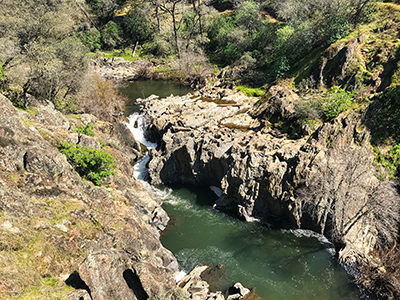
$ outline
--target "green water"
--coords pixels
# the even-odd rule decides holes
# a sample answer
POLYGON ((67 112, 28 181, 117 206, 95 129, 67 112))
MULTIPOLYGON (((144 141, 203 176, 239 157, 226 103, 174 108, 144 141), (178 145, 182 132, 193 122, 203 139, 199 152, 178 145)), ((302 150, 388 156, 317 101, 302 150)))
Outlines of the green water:
POLYGON ((184 95, 193 90, 189 87, 183 85, 178 82, 169 80, 139 80, 127 83, 119 87, 119 91, 130 99, 126 105, 125 116, 128 116, 135 112, 139 111, 136 101, 137 98, 146 98, 153 94, 158 95, 161 99, 169 96, 172 94, 176 96, 184 95))
POLYGON ((170 225, 163 234, 161 241, 166 248, 172 251, 177 258, 181 269, 187 272, 197 265, 203 263, 214 265, 221 263, 225 264, 226 278, 217 284, 217 289, 224 290, 234 283, 239 282, 246 286, 254 287, 257 294, 264 299, 270 300, 295 299, 359 299, 359 293, 355 285, 351 283, 349 276, 337 263, 333 257, 327 250, 331 251, 329 244, 325 241, 326 249, 317 238, 311 236, 311 231, 291 230, 269 230, 257 223, 247 223, 234 218, 213 209, 211 205, 215 200, 215 195, 206 187, 201 189, 175 188, 168 194, 160 195, 164 200, 164 208, 171 217, 170 225))
MULTIPOLYGON (((240 282, 246 286, 255 288, 256 293, 265 300, 292 300, 359 299, 360 295, 355 285, 351 283, 350 277, 332 256, 332 246, 325 240, 309 231, 293 230, 269 230, 257 223, 248 223, 214 210, 212 206, 216 199, 215 194, 207 187, 202 188, 182 187, 159 189, 148 187, 164 201, 164 207, 171 219, 161 238, 163 245, 174 253, 177 258, 181 269, 188 272, 197 265, 204 263, 214 266, 221 263, 225 265, 225 274, 216 283, 215 289, 223 291, 236 282, 240 282)), ((129 96, 131 100, 126 112, 127 116, 139 109, 134 100, 156 94, 162 97, 190 92, 175 82, 153 81, 138 81, 121 88, 121 92, 129 96)), ((145 160, 135 166, 135 178, 145 179, 145 160)), ((147 144, 140 130, 132 130, 136 138, 150 148, 155 145, 147 144)))

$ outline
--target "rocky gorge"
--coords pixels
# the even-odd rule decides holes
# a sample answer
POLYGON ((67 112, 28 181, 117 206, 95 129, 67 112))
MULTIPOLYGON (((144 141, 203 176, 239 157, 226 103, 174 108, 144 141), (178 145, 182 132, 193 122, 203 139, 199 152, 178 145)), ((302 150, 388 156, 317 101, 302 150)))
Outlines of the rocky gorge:
POLYGON ((344 112, 330 122, 318 125, 314 130, 303 125, 303 137, 294 139, 277 129, 276 123, 293 122, 294 110, 300 99, 297 93, 286 86, 271 87, 268 94, 261 100, 216 86, 186 96, 161 99, 150 97, 141 101, 150 123, 148 137, 159 144, 159 148, 150 150, 149 170, 152 184, 186 183, 201 186, 214 186, 220 191, 215 205, 218 209, 235 211, 238 216, 250 221, 256 219, 270 226, 293 226, 297 228, 308 228, 327 235, 336 243, 340 261, 353 265, 362 262, 379 266, 379 260, 374 255, 381 229, 374 210, 387 208, 386 200, 398 197, 389 182, 383 187, 377 178, 373 164, 374 154, 370 145, 371 106, 365 106, 358 111, 344 112), (333 205, 324 193, 333 195, 339 200, 333 205), (371 196, 371 189, 377 193, 371 196), (340 229, 332 227, 341 225, 340 229))
MULTIPOLYGON (((47 299, 190 299, 225 299, 223 293, 209 292, 208 283, 202 280, 201 274, 210 268, 206 266, 199 267, 176 283, 175 278, 179 272, 177 259, 159 243, 160 233, 167 224, 169 217, 161 207, 161 201, 144 187, 141 182, 133 178, 133 165, 143 154, 141 147, 125 124, 123 119, 112 122, 104 122, 89 114, 66 116, 57 111, 50 102, 35 100, 29 110, 17 110, 7 98, 0 94, 0 196, 0 295, 3 300, 17 297, 47 299), (101 149, 111 154, 117 167, 115 174, 102 180, 102 186, 96 186, 80 177, 65 157, 57 148, 63 141, 93 149, 101 149), (94 137, 76 132, 78 127, 93 124, 94 137)), ((249 291, 238 283, 226 296, 230 299, 240 299, 249 291)))

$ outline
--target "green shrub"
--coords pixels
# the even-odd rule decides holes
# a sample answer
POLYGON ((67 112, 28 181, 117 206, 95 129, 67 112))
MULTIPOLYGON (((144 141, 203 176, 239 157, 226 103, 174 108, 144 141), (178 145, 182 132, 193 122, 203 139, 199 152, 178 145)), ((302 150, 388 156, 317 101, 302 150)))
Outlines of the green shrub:
POLYGON ((6 71, 5 73, 5 69, 0 63, 0 82, 5 81, 5 77, 6 71))
POLYGON ((102 49, 101 48, 101 33, 95 28, 91 28, 91 29, 82 33, 81 38, 82 43, 86 46, 87 46, 90 51, 94 51, 102 49))
POLYGON ((325 119, 329 120, 334 118, 344 111, 350 108, 352 104, 352 99, 354 96, 354 94, 339 88, 340 87, 334 86, 327 92, 327 97, 321 99, 319 105, 321 106, 325 119))
POLYGON ((69 97, 69 98, 60 99, 56 99, 54 102, 55 108, 65 114, 75 114, 79 112, 79 108, 78 108, 77 104, 79 101, 78 99, 73 97, 69 97))
POLYGON ((85 134, 85 135, 94 137, 95 135, 94 131, 93 133, 94 126, 89 122, 83 129, 83 126, 79 126, 73 130, 76 132, 80 134, 85 134))
POLYGON ((374 147, 375 154, 375 163, 382 166, 386 169, 388 173, 390 178, 394 178, 398 169, 400 165, 400 144, 395 144, 391 149, 386 155, 382 155, 377 147, 374 147))
POLYGON ((289 61, 286 56, 281 56, 276 59, 272 65, 272 73, 275 79, 283 78, 286 73, 290 70, 290 65, 289 61))
POLYGON ((95 149, 89 149, 88 147, 84 147, 66 142, 62 142, 64 143, 60 143, 59 150, 62 154, 66 155, 68 161, 74 168, 80 176, 94 183, 95 185, 100 186, 101 184, 101 179, 109 176, 115 173, 114 169, 117 167, 114 163, 114 158, 110 154, 103 150, 95 149))
POLYGON ((116 23, 112 21, 109 21, 105 26, 101 33, 101 39, 105 48, 111 49, 116 47, 121 40, 120 34, 121 32, 121 27, 116 23))
POLYGON ((346 16, 341 15, 336 13, 331 13, 333 14, 330 14, 325 18, 327 35, 327 44, 329 45, 344 37, 349 34, 350 28, 350 24, 346 17, 346 16))
POLYGON ((105 148, 106 147, 106 143, 102 140, 100 139, 97 141, 99 141, 101 148, 105 148))

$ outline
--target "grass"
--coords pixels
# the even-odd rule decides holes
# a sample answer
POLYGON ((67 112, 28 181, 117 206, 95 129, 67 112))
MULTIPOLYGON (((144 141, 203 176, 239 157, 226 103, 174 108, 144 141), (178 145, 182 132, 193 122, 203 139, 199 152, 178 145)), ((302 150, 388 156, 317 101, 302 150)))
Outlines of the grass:
POLYGON ((29 115, 36 116, 37 112, 37 108, 32 106, 29 106, 28 104, 27 108, 15 107, 20 111, 24 111, 28 113, 29 115))
POLYGON ((78 247, 74 237, 78 235, 85 239, 93 239, 102 230, 100 224, 95 224, 88 218, 81 219, 72 217, 70 211, 81 208, 81 203, 71 200, 48 199, 39 201, 36 206, 43 211, 49 211, 48 215, 44 213, 42 218, 34 217, 18 219, 11 219, 4 213, 0 213, 0 223, 10 221, 14 227, 20 229, 18 233, 5 231, 0 236, 0 299, 41 299, 45 300, 62 299, 68 299, 67 294, 73 290, 57 278, 61 274, 70 274, 78 267, 79 257, 83 257, 88 254, 78 247), (64 219, 70 219, 69 232, 65 233, 53 228, 54 224, 58 224, 64 219), (39 230, 33 229, 39 220, 49 223, 51 227, 39 230))
POLYGON ((131 49, 115 49, 111 51, 104 51, 104 57, 107 58, 111 58, 120 57, 127 61, 134 61, 140 58, 140 49, 138 49, 134 57, 132 57, 132 54, 133 50, 131 49))
POLYGON ((260 88, 252 88, 245 85, 239 85, 235 87, 237 91, 243 92, 246 96, 253 97, 260 97, 264 95, 265 95, 266 91, 260 88))
POLYGON ((34 126, 38 123, 36 122, 31 120, 25 119, 22 120, 22 121, 25 127, 28 128, 32 126, 34 126))
POLYGON ((302 58, 299 62, 292 66, 294 80, 295 84, 297 84, 301 82, 301 81, 309 76, 312 68, 319 60, 321 56, 325 51, 326 47, 321 47, 316 49, 315 49, 307 55, 302 58))

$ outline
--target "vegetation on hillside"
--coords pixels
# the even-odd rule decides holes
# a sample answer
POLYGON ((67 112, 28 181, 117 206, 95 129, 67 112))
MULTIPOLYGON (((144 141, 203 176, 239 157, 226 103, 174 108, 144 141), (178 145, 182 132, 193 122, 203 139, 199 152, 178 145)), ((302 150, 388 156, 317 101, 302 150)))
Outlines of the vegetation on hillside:
MULTIPOLYGON (((102 119, 111 121, 123 108, 125 99, 116 92, 115 86, 96 75, 90 70, 90 55, 122 56, 128 59, 162 59, 175 69, 177 76, 193 79, 207 76, 217 69, 232 70, 226 77, 236 77, 237 89, 250 96, 262 96, 271 84, 289 78, 303 99, 296 104, 296 124, 292 121, 275 126, 283 132, 286 128, 291 137, 299 137, 302 125, 319 124, 330 121, 344 111, 363 105, 373 98, 376 103, 371 142, 376 152, 376 164, 382 175, 394 179, 398 178, 400 163, 400 80, 400 43, 397 38, 400 21, 400 6, 394 3, 369 0, 266 0, 227 0, 223 1, 179 0, 153 0, 149 1, 131 0, 1 0, 0 5, 0 92, 6 94, 18 107, 28 109, 32 98, 52 101, 57 109, 65 113, 90 113, 102 119), (340 52, 354 40, 359 43, 353 57, 342 72, 340 81, 331 80, 321 87, 311 75, 319 68, 321 54, 326 59, 340 52), (317 94, 309 90, 316 87, 322 88, 317 94), (371 97, 376 92, 382 92, 379 96, 371 97), (363 33, 368 33, 365 37, 358 39, 363 33)), ((112 157, 102 150, 92 150, 69 144, 63 144, 59 147, 81 176, 100 186, 102 178, 109 176, 115 168, 112 157)), ((378 208, 382 211, 382 205, 373 194, 369 197, 364 208, 369 211, 378 208)), ((393 265, 398 251, 383 251, 382 262, 393 265)), ((326 214, 343 209, 348 204, 343 201, 327 207, 326 214)), ((376 282, 400 277, 394 270, 391 278, 389 265, 385 274, 376 278, 376 282)), ((343 62, 337 56, 327 74, 343 62)), ((91 127, 82 128, 77 132, 91 135, 91 127)), ((384 238, 395 244, 395 238, 381 233, 384 238)), ((350 220, 345 220, 336 229, 344 229, 350 220)), ((341 190, 335 198, 346 198, 341 190)), ((395 226, 392 218, 389 226, 395 226)), ((366 191, 375 188, 367 186, 366 191)), ((334 233, 340 237, 340 230, 334 233)))
POLYGON ((59 151, 65 155, 67 159, 75 169, 81 177, 91 181, 96 185, 99 186, 101 185, 101 180, 113 174, 115 174, 114 169, 117 167, 114 163, 114 158, 110 154, 103 150, 95 149, 90 149, 87 147, 82 146, 73 144, 66 142, 62 142, 64 143, 60 143, 59 151))

